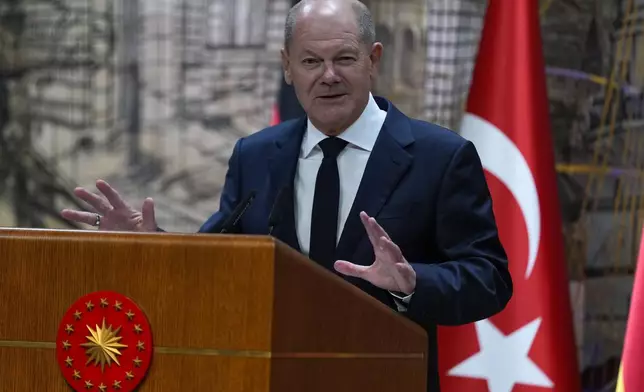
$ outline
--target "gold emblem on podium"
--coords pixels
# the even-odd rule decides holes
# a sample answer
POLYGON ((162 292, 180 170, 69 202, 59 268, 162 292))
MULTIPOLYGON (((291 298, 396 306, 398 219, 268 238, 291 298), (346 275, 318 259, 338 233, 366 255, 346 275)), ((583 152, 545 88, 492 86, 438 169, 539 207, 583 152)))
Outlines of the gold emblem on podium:
POLYGON ((68 309, 60 323, 57 336, 56 347, 57 360, 61 371, 67 382, 75 391, 95 391, 99 392, 116 391, 130 392, 134 390, 143 380, 149 368, 152 357, 152 332, 146 316, 132 300, 118 293, 105 291, 88 294, 79 299, 68 309))

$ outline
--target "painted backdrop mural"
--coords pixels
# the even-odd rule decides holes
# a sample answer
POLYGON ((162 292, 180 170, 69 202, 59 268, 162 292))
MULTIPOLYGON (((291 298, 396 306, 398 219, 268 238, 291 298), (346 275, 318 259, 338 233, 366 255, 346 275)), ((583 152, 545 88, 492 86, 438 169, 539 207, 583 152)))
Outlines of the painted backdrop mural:
MULTIPOLYGON (((210 213, 215 212, 229 154, 236 139, 267 126, 281 77, 279 53, 283 37, 283 25, 291 0, 91 0, 11 0, 0 5, 0 130, 0 225, 31 227, 68 227, 56 214, 61 207, 74 205, 70 192, 75 185, 92 186, 95 178, 104 178, 135 204, 147 196, 155 197, 160 224, 173 231, 194 232, 210 213)), ((423 106, 426 1, 371 1, 380 39, 385 42, 387 49, 377 92, 390 97, 411 115, 421 115, 423 106)))

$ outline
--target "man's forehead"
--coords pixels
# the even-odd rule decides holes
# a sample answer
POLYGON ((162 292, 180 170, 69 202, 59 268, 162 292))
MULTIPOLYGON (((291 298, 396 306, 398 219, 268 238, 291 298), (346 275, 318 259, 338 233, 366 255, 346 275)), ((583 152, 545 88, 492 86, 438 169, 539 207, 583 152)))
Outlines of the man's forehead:
POLYGON ((335 18, 322 16, 318 18, 311 14, 311 17, 304 17, 297 20, 293 36, 294 40, 307 41, 338 40, 350 40, 358 36, 358 27, 355 18, 337 17, 335 18))
POLYGON ((342 30, 314 31, 313 30, 303 30, 298 34, 294 34, 291 45, 294 50, 298 52, 313 52, 317 54, 328 53, 337 53, 343 51, 353 51, 360 50, 361 41, 356 33, 352 31, 342 30))
POLYGON ((349 11, 349 13, 321 14, 317 13, 313 13, 305 15, 302 15, 296 19, 296 30, 298 25, 306 27, 316 27, 325 26, 330 29, 348 29, 355 30, 357 27, 357 18, 353 12, 349 11))

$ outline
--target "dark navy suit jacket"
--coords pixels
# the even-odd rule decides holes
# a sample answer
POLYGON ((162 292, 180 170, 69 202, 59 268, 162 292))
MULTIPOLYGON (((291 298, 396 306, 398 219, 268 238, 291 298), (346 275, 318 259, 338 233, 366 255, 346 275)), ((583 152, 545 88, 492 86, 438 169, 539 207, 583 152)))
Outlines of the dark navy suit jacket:
MULTIPOLYGON (((416 272, 417 282, 415 292, 404 315, 419 324, 427 331, 429 340, 428 377, 428 391, 439 391, 437 356, 436 326, 465 324, 489 317, 501 311, 510 299, 513 289, 507 258, 498 236, 491 200, 478 155, 473 144, 453 132, 433 124, 408 118, 386 99, 375 97, 377 104, 388 114, 369 158, 358 192, 338 244, 337 258, 368 266, 374 262, 373 250, 359 218, 359 212, 364 211, 375 218, 399 247, 416 272)), ((268 128, 239 140, 236 144, 230 160, 220 204, 220 210, 205 222, 199 232, 209 232, 232 212, 237 204, 253 190, 257 191, 256 198, 241 219, 235 232, 247 234, 268 234, 269 214, 280 188, 291 187, 282 207, 284 219, 274 228, 273 236, 299 251, 293 208, 293 183, 301 145, 307 122, 305 117, 268 128)), ((360 279, 346 278, 384 304, 397 309, 391 294, 360 279)))

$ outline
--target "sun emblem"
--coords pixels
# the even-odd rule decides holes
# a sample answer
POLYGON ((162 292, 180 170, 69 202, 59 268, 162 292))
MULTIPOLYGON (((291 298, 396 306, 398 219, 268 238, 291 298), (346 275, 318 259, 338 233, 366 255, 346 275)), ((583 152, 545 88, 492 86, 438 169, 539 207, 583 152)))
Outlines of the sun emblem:
POLYGON ((135 390, 142 381, 150 366, 152 354, 152 338, 150 326, 142 310, 130 299, 120 294, 112 292, 95 292, 78 299, 67 311, 60 323, 57 339, 57 357, 60 370, 70 386, 77 392, 91 390, 103 391, 116 390, 127 392, 135 390))
POLYGON ((82 347, 87 348, 86 352, 89 357, 86 364, 88 364, 93 361, 95 366, 100 364, 101 371, 104 371, 105 365, 111 366, 112 361, 120 366, 117 356, 123 355, 120 350, 129 346, 118 342, 123 338, 119 334, 121 327, 119 327, 115 330, 112 329, 112 325, 106 328, 106 322, 104 317, 101 326, 96 325, 95 330, 88 326, 86 326, 92 336, 87 336, 88 342, 80 345, 82 347))

